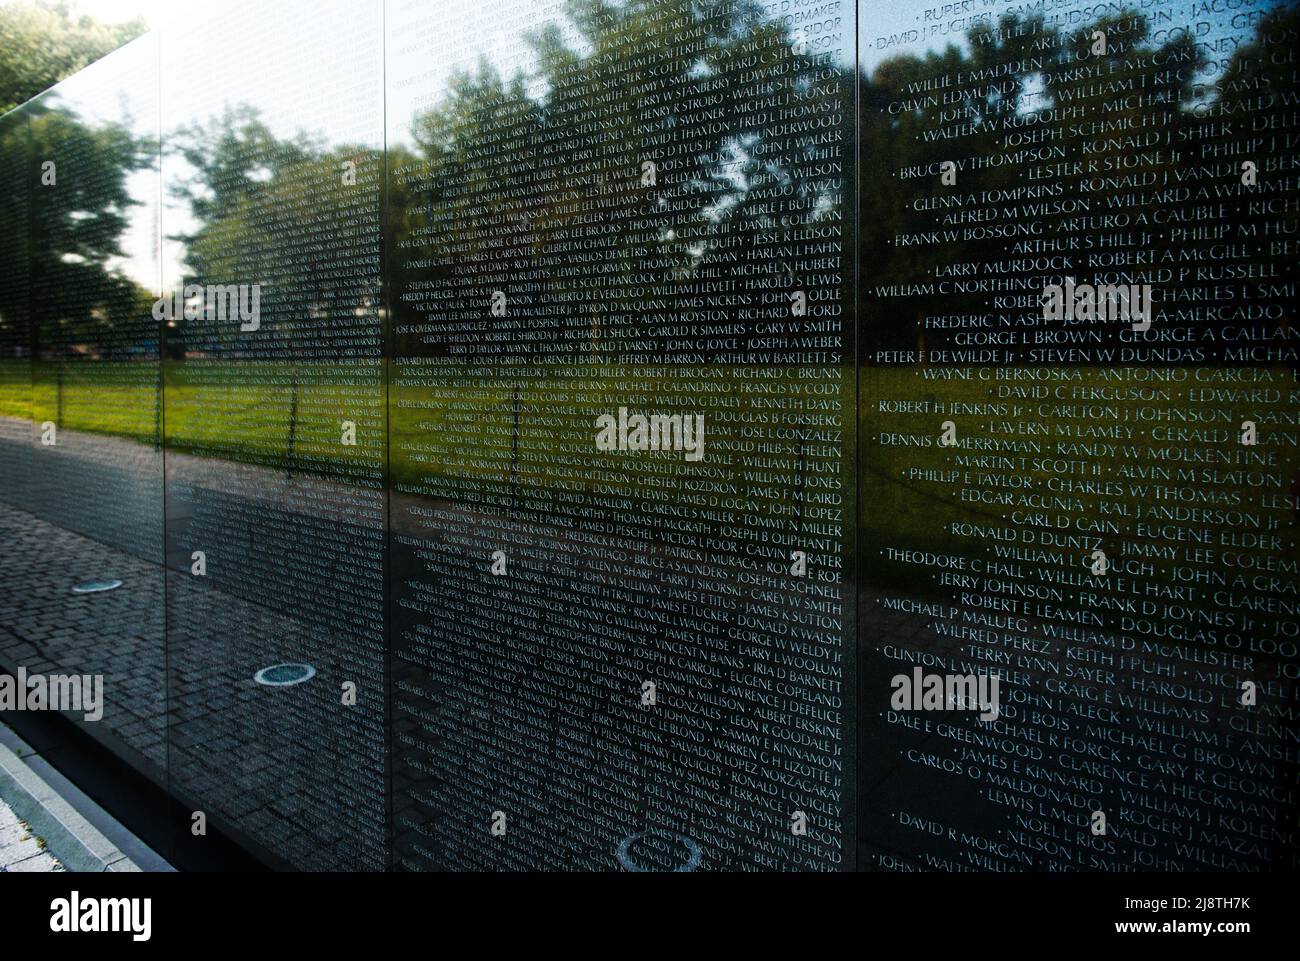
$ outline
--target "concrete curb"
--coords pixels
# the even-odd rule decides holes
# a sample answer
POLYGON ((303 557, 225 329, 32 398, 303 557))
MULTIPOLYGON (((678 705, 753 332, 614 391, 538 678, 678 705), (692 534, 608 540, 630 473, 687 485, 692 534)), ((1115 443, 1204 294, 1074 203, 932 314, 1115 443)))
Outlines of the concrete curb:
POLYGON ((0 794, 16 816, 29 825, 33 834, 45 839, 49 851, 68 871, 85 872, 137 872, 141 869, 56 792, 9 746, 0 745, 0 794))

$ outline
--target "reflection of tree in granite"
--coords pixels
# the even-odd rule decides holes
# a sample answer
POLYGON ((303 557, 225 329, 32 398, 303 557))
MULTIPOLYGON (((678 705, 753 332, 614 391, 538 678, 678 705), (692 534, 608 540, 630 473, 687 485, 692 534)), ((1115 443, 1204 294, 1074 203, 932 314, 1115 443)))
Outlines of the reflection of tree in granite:
MULTIPOLYGON (((0 284, 0 343, 6 346, 0 381, 26 372, 27 410, 20 413, 9 403, 3 413, 28 415, 38 423, 49 420, 62 429, 73 406, 100 407, 117 432, 160 441, 157 363, 157 333, 147 314, 153 296, 122 271, 123 238, 145 211, 132 194, 128 179, 151 164, 151 138, 135 136, 130 116, 119 122, 86 123, 56 92, 31 103, 0 129, 0 149, 29 158, 31 168, 14 180, 13 189, 26 191, 23 199, 31 215, 19 222, 30 226, 25 247, 0 246, 0 257, 23 257, 22 265, 0 262, 0 275, 22 282, 0 284), (148 403, 128 410, 115 403, 124 391, 147 394, 148 403), (37 164, 51 163, 47 185, 37 164), (19 360, 30 346, 36 361, 19 360)), ((17 210, 7 203, 0 214, 9 217, 17 210)))
MULTIPOLYGON (((121 359, 145 349, 157 336, 143 323, 154 296, 127 277, 115 264, 125 255, 121 241, 132 221, 131 208, 139 204, 128 188, 128 177, 151 164, 152 141, 135 137, 130 122, 89 125, 70 108, 61 107, 56 93, 26 107, 27 127, 0 127, 4 137, 25 137, 27 144, 0 145, 0 149, 20 148, 37 161, 56 161, 56 184, 43 187, 38 170, 28 179, 32 209, 30 247, 30 311, 37 348, 54 358, 70 358, 74 348, 91 356, 109 355, 121 359)), ((27 290, 0 289, 0 317, 17 312, 6 299, 29 294, 27 290)))
MULTIPOLYGON (((1012 13, 968 32, 968 52, 950 45, 941 52, 900 55, 880 63, 870 77, 859 76, 860 244, 874 289, 933 283, 937 269, 953 264, 970 265, 970 277, 998 276, 1016 241, 994 231, 961 240, 935 229, 935 215, 954 194, 990 193, 989 205, 1021 203, 1027 169, 1037 164, 1054 172, 1036 181, 1049 187, 1039 216, 1042 237, 1060 238, 1105 232, 1077 201, 1104 195, 1080 190, 1087 161, 1094 161, 1093 177, 1133 173, 1132 161, 1144 151, 1130 142, 1136 132, 1160 131, 1176 149, 1188 144, 1216 144, 1215 159, 1245 160, 1240 138, 1220 124, 1224 117, 1256 116, 1256 129, 1283 129, 1298 84, 1292 67, 1271 55, 1296 32, 1300 10, 1285 4, 1257 20, 1254 39, 1236 47, 1224 69, 1216 75, 1191 33, 1172 29, 1160 43, 1148 17, 1134 11, 1103 17, 1069 32, 1012 13), (1003 160, 977 169, 961 169, 955 188, 940 183, 938 161, 1003 160), (1106 34, 1106 53, 1090 53, 1096 31, 1106 34), (927 243, 899 244, 895 238, 932 236, 927 243), (959 73, 969 79, 965 89, 948 85, 959 73), (1036 115, 1035 122, 1009 126, 1008 117, 1020 121, 1036 115), (1119 84, 1128 84, 1132 95, 1118 96, 1119 84), (991 82, 1006 85, 990 94, 991 82)), ((866 350, 915 347, 922 337, 930 349, 950 338, 924 326, 927 317, 984 311, 986 296, 919 291, 865 299, 859 325, 866 350)), ((1256 219, 1247 195, 1218 192, 1225 205, 1219 223, 1236 227, 1256 219)), ((1125 204, 1124 213, 1150 221, 1170 205, 1154 197, 1125 204)), ((1295 230, 1300 214, 1290 211, 1278 215, 1295 230)), ((1281 265, 1286 259, 1272 251, 1259 259, 1281 265)), ((1187 148, 1186 160, 1200 159, 1187 148)))
MULTIPOLYGON (((561 356, 574 357, 657 346, 665 323, 622 278, 642 278, 641 285, 663 284, 681 298, 708 298, 709 286, 748 254, 773 244, 773 211, 791 191, 802 199, 801 222, 839 226, 843 173, 816 141, 840 140, 839 128, 824 117, 815 132, 769 122, 763 106, 821 99, 838 108, 831 116, 846 124, 851 86, 848 76, 823 56, 795 56, 786 26, 765 16, 762 4, 736 0, 700 6, 676 0, 611 4, 581 0, 567 5, 582 51, 568 47, 554 25, 527 36, 540 65, 533 85, 521 75, 505 79, 485 61, 476 72, 455 75, 440 105, 411 119, 417 154, 390 147, 389 263, 393 266, 394 301, 400 354, 427 356, 451 351, 469 360, 540 356, 538 329, 548 330, 548 345, 562 337, 561 356), (510 295, 511 313, 540 319, 528 330, 504 318, 489 326, 491 345, 448 331, 433 341, 418 336, 423 324, 455 306, 455 280, 468 264, 492 258, 497 287, 510 295), (430 301, 404 298, 413 281, 441 280, 430 301), (568 320, 546 310, 557 302, 573 302, 568 320), (640 182, 646 162, 658 168, 652 188, 640 182), (788 70, 764 69, 773 60, 789 61, 788 70), (490 247, 482 225, 493 224, 490 247)), ((741 344, 757 335, 740 332, 741 344)))
POLYGON ((104 23, 69 4, 41 4, 25 0, 6 4, 0 12, 0 36, 4 36, 4 47, 0 52, 0 114, 16 109, 87 66, 107 56, 146 32, 148 27, 142 16, 122 23, 104 23))
POLYGON ((263 360, 283 359, 285 349, 302 359, 343 361, 347 357, 365 357, 358 347, 379 347, 377 334, 365 344, 356 339, 376 323, 379 294, 378 254, 369 238, 378 231, 378 181, 383 159, 375 150, 345 145, 326 145, 320 138, 301 133, 292 138, 276 139, 253 106, 239 105, 219 117, 178 129, 168 140, 168 154, 182 162, 167 166, 170 193, 185 204, 197 225, 191 232, 170 237, 183 245, 186 284, 261 284, 261 329, 255 337, 243 336, 235 325, 216 326, 206 318, 172 320, 168 333, 168 357, 180 361, 189 352, 223 352, 263 360), (348 164, 356 173, 351 186, 343 186, 348 164))

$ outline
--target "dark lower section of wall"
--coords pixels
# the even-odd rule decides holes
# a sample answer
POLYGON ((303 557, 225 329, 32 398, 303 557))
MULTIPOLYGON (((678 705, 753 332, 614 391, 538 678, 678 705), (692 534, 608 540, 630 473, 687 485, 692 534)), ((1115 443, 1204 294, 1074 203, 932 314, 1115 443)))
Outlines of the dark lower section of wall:
POLYGON ((244 839, 237 841, 216 828, 200 839, 190 833, 190 812, 166 790, 166 786, 149 779, 121 743, 101 742, 95 734, 64 716, 52 713, 6 712, 2 719, 38 755, 150 850, 126 852, 141 870, 226 871, 243 872, 264 870, 268 865, 289 868, 283 861, 277 865, 271 851, 258 850, 255 855, 244 839))

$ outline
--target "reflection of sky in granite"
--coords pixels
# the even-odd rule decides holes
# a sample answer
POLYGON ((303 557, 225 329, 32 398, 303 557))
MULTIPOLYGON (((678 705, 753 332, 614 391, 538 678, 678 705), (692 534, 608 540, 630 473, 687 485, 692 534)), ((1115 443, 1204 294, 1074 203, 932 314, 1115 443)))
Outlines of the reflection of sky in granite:
MULTIPOLYGON (((428 91, 445 91, 455 71, 477 66, 480 60, 508 75, 537 73, 536 53, 522 38, 533 25, 557 23, 571 48, 582 50, 581 38, 564 16, 561 2, 529 4, 526 18, 520 18, 517 0, 456 1, 454 11, 439 14, 436 34, 411 36, 401 33, 400 11, 389 9, 385 50, 388 78, 386 110, 388 143, 411 144, 411 118, 437 101, 428 91), (458 51, 455 58, 429 56, 432 49, 458 51)), ((202 36, 223 49, 239 50, 240 45, 207 22, 201 6, 74 76, 59 87, 60 102, 91 123, 120 122, 129 117, 137 133, 144 133, 157 113, 144 88, 131 100, 98 97, 98 90, 123 86, 115 81, 123 69, 151 54, 160 39, 165 69, 164 106, 184 104, 187 90, 200 91, 210 83, 206 70, 180 69, 192 37, 202 36)), ((994 22, 1005 12, 1040 9, 1036 4, 967 0, 931 5, 860 0, 857 4, 858 56, 861 67, 870 72, 889 57, 938 51, 953 43, 966 50, 965 33, 978 21, 994 22)), ((328 138, 353 111, 355 104, 324 97, 306 98, 285 95, 266 85, 257 69, 223 71, 222 84, 228 104, 254 103, 271 129, 280 137, 306 130, 328 138)), ((358 42, 356 28, 331 29, 330 24, 353 24, 365 10, 339 0, 292 0, 278 4, 287 30, 300 19, 309 18, 315 29, 291 33, 294 46, 317 45, 310 61, 330 61, 331 44, 358 42)), ((159 287, 158 225, 138 207, 122 240, 125 256, 117 263, 124 272, 151 291, 159 287)), ((1252 30, 1257 15, 1287 5, 1291 0, 1243 0, 1239 8, 1214 10, 1196 18, 1207 25, 1197 40, 1208 44, 1252 30)), ((1116 13, 1135 5, 1062 0, 1046 6, 1046 13, 1069 26, 1086 21, 1079 12, 1116 13)), ((167 233, 186 232, 195 226, 184 206, 164 196, 167 233)), ((1154 18, 1168 14, 1169 22, 1155 24, 1156 30, 1178 29, 1189 5, 1167 3, 1141 11, 1154 18)), ((144 170, 129 177, 131 194, 146 203, 156 202, 153 173, 144 170)), ((252 14, 264 6, 254 0, 221 4, 218 23, 238 23, 241 7, 252 14)), ((177 277, 184 252, 164 244, 163 276, 177 277)), ((846 24, 844 41, 838 45, 845 59, 852 54, 846 24)), ((204 119, 178 116, 168 111, 171 125, 204 119)), ((373 0, 366 4, 380 17, 383 4, 373 0)), ((535 83, 534 95, 545 92, 535 83)), ((853 19, 851 6, 844 21, 853 19)))
MULTIPOLYGON (((1166 32, 1173 31, 1176 38, 1191 19, 1206 25, 1195 35, 1198 42, 1212 45, 1225 38, 1253 33, 1257 17, 1270 10, 1290 6, 1295 0, 1207 0, 1203 3, 1178 0, 1127 2, 1086 2, 1082 0, 1050 0, 1034 2, 1008 2, 996 0, 953 0, 936 4, 858 0, 858 55, 861 68, 870 72, 889 57, 939 52, 951 43, 967 51, 966 33, 979 23, 995 24, 1004 13, 1019 13, 1022 17, 1043 14, 1049 26, 1055 24, 1067 29, 1077 29, 1099 18, 1135 11, 1149 17, 1157 44, 1172 38, 1166 32)), ((1231 55, 1232 47, 1221 51, 1221 56, 1231 55)))
MULTIPOLYGON (((582 54, 589 50, 584 39, 565 14, 565 4, 556 0, 540 0, 523 5, 517 0, 455 0, 456 12, 437 18, 437 32, 428 30, 429 12, 415 4, 404 17, 398 4, 391 5, 386 18, 387 103, 387 143, 411 146, 411 119, 434 106, 443 98, 456 71, 476 70, 483 62, 507 78, 521 73, 527 80, 529 96, 540 98, 546 95, 545 83, 538 78, 538 59, 527 39, 528 34, 541 27, 557 27, 566 46, 582 54), (414 35, 405 28, 412 19, 421 22, 414 35)), ((818 22, 839 19, 839 30, 814 52, 832 54, 841 65, 853 58, 852 27, 854 13, 851 3, 841 2, 838 11, 814 18, 818 22)), ((784 17, 789 3, 762 3, 755 6, 766 17, 784 17)), ((802 14, 822 6, 805 0, 798 11, 802 14)), ((788 18, 790 34, 796 37, 801 26, 788 18)))
MULTIPOLYGON (((121 125, 137 138, 157 138, 158 94, 156 83, 156 37, 151 34, 133 41, 107 57, 88 66, 29 103, 70 113, 89 126, 121 125)), ((157 255, 159 225, 157 215, 157 167, 127 174, 128 193, 138 203, 125 211, 129 223, 120 240, 123 257, 109 259, 109 267, 120 271, 149 291, 157 291, 160 282, 157 255)))
MULTIPOLYGON (((570 48, 583 50, 582 39, 564 15, 564 4, 553 0, 520 6, 516 0, 458 0, 436 18, 436 32, 405 33, 400 4, 391 4, 385 15, 380 0, 373 0, 361 6, 386 19, 385 50, 376 50, 376 60, 386 58, 386 135, 388 143, 411 145, 411 118, 435 104, 457 70, 476 68, 481 60, 509 77, 518 72, 534 79, 530 93, 544 96, 544 85, 535 80, 538 57, 523 37, 538 24, 556 23, 570 48)), ((857 61, 868 72, 895 55, 924 55, 953 43, 966 50, 965 34, 976 22, 994 22, 1005 12, 1040 10, 1067 26, 1085 23, 1099 15, 1135 9, 1135 4, 1062 1, 1045 5, 967 0, 932 5, 857 0, 857 61)), ((303 130, 328 138, 352 112, 354 104, 323 97, 304 98, 280 94, 254 69, 224 71, 222 81, 229 104, 254 103, 276 136, 289 137, 303 130)), ((231 37, 212 36, 213 24, 205 21, 202 6, 82 72, 60 88, 68 98, 79 88, 95 90, 118 61, 134 58, 160 38, 165 72, 164 103, 183 103, 186 89, 202 89, 208 82, 205 70, 182 70, 173 58, 190 47, 189 37, 204 36, 222 48, 239 49, 231 37)), ((331 29, 329 24, 353 24, 365 11, 339 0, 291 0, 277 4, 287 31, 300 20, 311 20, 315 29, 291 33, 294 46, 317 45, 311 61, 330 61, 332 42, 359 43, 355 28, 331 29)), ((1222 2, 1196 20, 1207 24, 1197 40, 1209 44, 1253 30, 1254 20, 1268 10, 1286 6, 1291 0, 1243 0, 1239 8, 1229 9, 1222 2)), ((122 240, 126 254, 120 265, 128 275, 150 289, 158 287, 157 226, 138 215, 122 240)), ((1155 24, 1156 31, 1180 28, 1189 4, 1164 3, 1138 12, 1169 21, 1155 24)), ((164 196, 168 233, 186 232, 195 226, 185 207, 164 196)), ((841 12, 844 35, 836 45, 842 61, 851 58, 853 7, 844 2, 841 12)), ((250 17, 264 6, 252 0, 221 4, 219 23, 240 22, 239 10, 247 7, 250 17)), ((77 109, 89 120, 121 120, 108 103, 78 103, 77 109)), ((163 277, 178 277, 184 252, 164 245, 163 277)), ((148 171, 131 176, 132 195, 148 195, 154 183, 148 171)), ((172 124, 202 120, 167 113, 172 124)))

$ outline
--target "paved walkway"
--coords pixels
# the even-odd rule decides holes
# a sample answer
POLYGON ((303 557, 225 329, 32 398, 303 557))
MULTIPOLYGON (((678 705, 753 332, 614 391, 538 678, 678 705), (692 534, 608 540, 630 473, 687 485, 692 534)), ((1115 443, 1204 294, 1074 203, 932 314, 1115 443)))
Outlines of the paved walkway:
POLYGON ((0 801, 0 873, 13 872, 41 873, 63 871, 62 865, 48 853, 40 840, 31 836, 28 826, 17 818, 1 798, 0 801))

